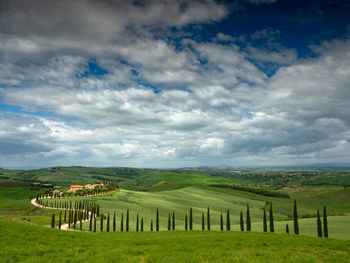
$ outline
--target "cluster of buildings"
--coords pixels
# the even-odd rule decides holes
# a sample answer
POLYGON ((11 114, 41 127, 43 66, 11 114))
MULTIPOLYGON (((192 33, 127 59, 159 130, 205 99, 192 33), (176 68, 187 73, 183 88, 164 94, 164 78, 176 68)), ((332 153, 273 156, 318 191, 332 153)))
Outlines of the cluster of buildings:
POLYGON ((92 189, 101 188, 105 186, 106 184, 103 182, 99 183, 101 184, 96 184, 90 185, 92 184, 87 184, 83 186, 79 185, 71 185, 69 191, 71 192, 75 192, 79 190, 83 190, 92 189))

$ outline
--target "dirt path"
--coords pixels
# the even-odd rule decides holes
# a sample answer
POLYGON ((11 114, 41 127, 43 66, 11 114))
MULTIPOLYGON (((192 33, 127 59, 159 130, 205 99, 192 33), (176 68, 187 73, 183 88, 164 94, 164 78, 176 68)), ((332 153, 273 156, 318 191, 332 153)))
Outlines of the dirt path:
MULTIPOLYGON (((39 204, 36 200, 36 198, 34 198, 30 200, 31 204, 40 208, 47 209, 58 210, 63 211, 66 209, 60 208, 44 207, 44 206, 39 204)), ((66 224, 61 224, 61 230, 72 231, 80 231, 80 230, 69 228, 69 227, 68 223, 64 223, 66 224)), ((115 190, 117 191, 113 191, 105 193, 106 194, 107 194, 119 191, 120 190, 115 190)), ((43 199, 53 199, 50 197, 43 197, 45 198, 40 198, 43 199)), ((91 212, 89 211, 88 210, 89 218, 91 218, 91 212)), ((83 220, 82 223, 90 221, 88 219, 87 220, 83 220)), ((98 195, 93 195, 96 196, 103 195, 105 194, 100 194, 98 195)), ((71 209, 74 211, 77 209, 71 209)), ((92 197, 90 196, 85 196, 88 197, 92 197)), ((79 223, 80 223, 80 221, 76 222, 79 223)), ((81 210, 84 211, 85 213, 85 210, 81 210)))
MULTIPOLYGON (((65 209, 60 208, 44 207, 44 206, 37 203, 36 198, 35 198, 31 200, 31 204, 40 208, 56 210, 64 211, 65 209)), ((69 228, 69 224, 67 223, 63 224, 61 224, 61 230, 72 231, 79 231, 81 230, 73 229, 69 228)), ((91 213, 92 212, 88 211, 89 215, 89 219, 91 217, 91 213)), ((88 222, 90 220, 83 220, 82 223, 84 222, 88 222)), ((52 199, 50 198, 41 198, 44 199, 52 199)), ((75 211, 75 209, 71 209, 74 211, 75 211)), ((76 222, 79 223, 80 223, 80 221, 76 222)), ((55 227, 58 228, 58 227, 59 226, 55 227)), ((81 210, 84 211, 86 210, 81 210)))

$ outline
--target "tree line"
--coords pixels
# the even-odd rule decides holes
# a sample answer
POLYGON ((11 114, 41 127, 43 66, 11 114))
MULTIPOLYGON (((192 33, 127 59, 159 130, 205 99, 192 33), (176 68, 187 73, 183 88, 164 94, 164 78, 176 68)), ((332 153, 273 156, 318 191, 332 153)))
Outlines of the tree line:
MULTIPOLYGON (((64 210, 59 213, 58 226, 60 230, 62 222, 67 223, 69 228, 76 229, 77 223, 82 231, 82 222, 89 219, 89 232, 96 232, 97 225, 97 218, 100 218, 99 225, 100 231, 113 232, 117 231, 117 219, 115 211, 113 215, 100 213, 100 206, 93 202, 85 200, 72 203, 72 201, 60 202, 54 202, 48 203, 48 200, 41 200, 37 201, 45 207, 57 208, 64 210)), ((317 216, 316 220, 317 230, 317 236, 328 238, 328 224, 326 207, 324 205, 323 210, 323 224, 319 210, 317 210, 317 216)), ((263 208, 263 228, 263 232, 268 232, 268 224, 270 233, 275 233, 273 207, 270 201, 268 216, 265 208, 263 208)), ((240 211, 240 231, 252 231, 251 218, 249 204, 247 204, 245 215, 245 221, 243 211, 240 211)), ((124 219, 124 213, 121 213, 120 218, 119 231, 131 232, 130 225, 130 212, 127 208, 124 219)), ((230 211, 227 208, 226 217, 222 212, 219 219, 221 231, 231 231, 230 211), (224 216, 226 220, 225 224, 224 216)), ((211 217, 210 208, 207 206, 207 213, 202 212, 201 217, 201 230, 211 230, 211 217)), ((188 212, 184 216, 184 230, 193 230, 193 210, 191 207, 188 212)), ((293 213, 293 226, 294 234, 299 235, 299 227, 297 206, 297 202, 294 200, 293 213)), ((160 212, 157 207, 155 217, 155 228, 153 222, 152 218, 149 223, 149 231, 160 231, 160 212)), ((135 232, 142 232, 146 229, 144 223, 144 218, 137 213, 135 220, 135 232)), ((176 216, 174 211, 168 214, 167 227, 168 231, 172 230, 176 230, 176 216)), ((53 212, 50 226, 55 227, 55 215, 53 212)), ((285 232, 290 233, 288 224, 286 224, 285 232)))

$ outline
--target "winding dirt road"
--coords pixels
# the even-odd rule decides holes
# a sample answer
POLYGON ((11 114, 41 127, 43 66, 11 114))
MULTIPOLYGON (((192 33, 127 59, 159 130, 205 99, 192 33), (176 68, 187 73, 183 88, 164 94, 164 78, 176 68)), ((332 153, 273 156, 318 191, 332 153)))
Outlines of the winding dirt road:
MULTIPOLYGON (((36 200, 36 198, 34 198, 30 200, 31 204, 40 208, 49 209, 64 211, 66 209, 60 208, 44 207, 44 206, 39 204, 36 200)), ((79 231, 81 230, 75 229, 69 228, 69 227, 68 223, 64 223, 66 224, 61 224, 61 230, 72 231, 79 231)), ((113 191, 102 194, 98 194, 101 195, 108 194, 113 192, 117 192, 118 190, 114 191, 113 191)), ((44 197, 46 198, 41 198, 44 199, 53 199, 50 197, 44 197)), ((89 219, 91 217, 91 213, 92 212, 88 211, 89 215, 89 219)), ((87 222, 90 220, 86 219, 88 220, 84 220, 81 222, 87 222)), ((71 209, 74 211, 75 211, 75 209, 71 209)), ((79 223, 80 223, 80 221, 76 222, 79 223)), ((95 195, 93 196, 97 196, 99 195, 95 195)), ((58 228, 58 227, 59 226, 55 227, 58 228)), ((91 196, 86 196, 89 197, 91 196)), ((86 210, 81 210, 84 211, 86 210)))

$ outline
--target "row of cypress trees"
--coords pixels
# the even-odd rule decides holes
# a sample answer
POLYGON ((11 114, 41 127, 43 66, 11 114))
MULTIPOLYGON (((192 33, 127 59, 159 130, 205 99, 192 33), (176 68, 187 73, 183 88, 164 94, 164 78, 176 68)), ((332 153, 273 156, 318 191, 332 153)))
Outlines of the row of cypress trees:
POLYGON ((46 208, 54 208, 64 210, 72 209, 75 210, 85 210, 89 211, 96 210, 97 216, 99 216, 99 214, 100 206, 94 202, 86 200, 82 200, 76 201, 73 204, 72 200, 63 202, 59 201, 51 201, 43 199, 38 199, 38 203, 46 208))
MULTIPOLYGON (((67 214, 68 212, 68 224, 70 228, 72 224, 74 230, 76 227, 77 221, 80 221, 80 229, 82 229, 82 220, 90 220, 90 231, 96 232, 96 219, 99 215, 99 205, 85 201, 83 202, 76 202, 73 209, 69 208, 64 210, 64 222, 66 222, 67 214), (94 220, 94 227, 92 230, 92 223, 94 220)), ((322 228, 319 210, 317 210, 317 233, 319 237, 328 237, 328 225, 326 208, 324 205, 323 212, 323 231, 322 228)), ((249 206, 247 203, 246 216, 246 224, 244 224, 243 213, 241 210, 240 214, 240 231, 251 231, 251 220, 249 206)), ((193 230, 193 209, 190 207, 189 214, 185 213, 185 230, 193 230)), ((293 214, 294 234, 299 235, 299 230, 297 204, 294 200, 293 214)), ((101 213, 100 226, 100 231, 103 232, 104 228, 104 219, 107 218, 106 227, 106 231, 111 232, 110 223, 110 213, 106 216, 101 213)), ((176 229, 175 212, 173 212, 168 214, 168 231, 176 229)), ((269 228, 270 232, 274 232, 274 221, 272 204, 270 201, 269 212, 269 228)), ((144 231, 144 219, 137 214, 136 219, 136 231, 144 231)), ((265 207, 263 210, 263 232, 267 232, 267 215, 265 207)), ((126 214, 125 230, 127 233, 130 229, 129 223, 130 219, 129 209, 127 209, 126 214)), ((230 212, 228 208, 226 215, 226 230, 230 232, 230 212)), ((159 232, 159 226, 160 222, 159 215, 159 210, 157 207, 156 214, 156 223, 155 230, 159 232)), ((207 211, 207 230, 210 230, 210 209, 208 206, 207 211)), ((120 231, 124 231, 124 215, 122 212, 120 224, 120 231)), ((224 220, 222 212, 220 218, 220 230, 224 231, 224 220)), ((112 225, 114 233, 116 230, 116 214, 114 213, 112 225)), ((202 214, 202 220, 201 229, 205 231, 205 217, 203 212, 202 214)), ((53 213, 52 218, 51 226, 55 228, 55 219, 53 213)), ((153 231, 153 220, 150 221, 150 231, 153 231)), ((61 210, 59 220, 59 229, 61 226, 61 222, 62 212, 61 210)), ((289 233, 289 225, 286 223, 286 233, 289 233)), ((63 207, 69 207, 66 202, 63 207)), ((55 204, 55 206, 60 207, 60 205, 55 204)))
MULTIPOLYGON (((106 181, 105 183, 104 181, 105 185, 103 188, 98 187, 94 189, 90 189, 87 191, 66 192, 63 192, 57 195, 55 191, 51 191, 44 193, 39 193, 35 196, 37 202, 41 199, 47 199, 51 198, 52 199, 56 198, 60 199, 60 198, 77 196, 82 197, 95 196, 104 193, 116 190, 119 187, 116 185, 108 185, 106 181)), ((34 196, 30 196, 30 201, 33 197, 34 196)))

